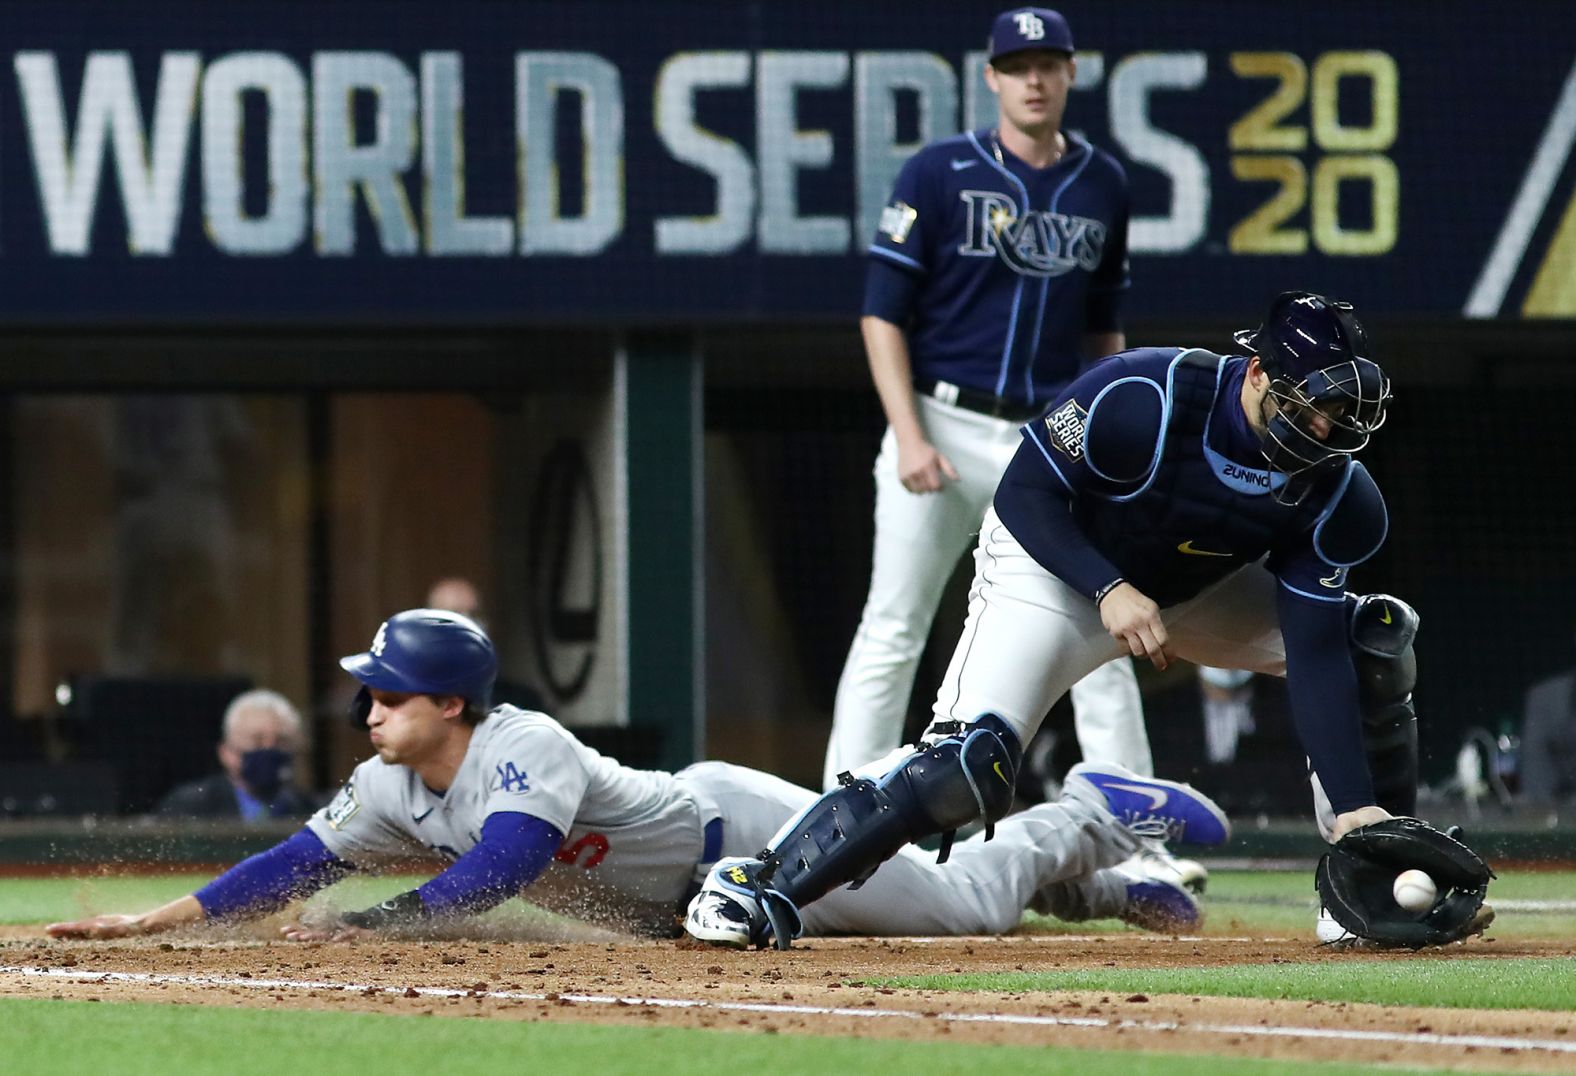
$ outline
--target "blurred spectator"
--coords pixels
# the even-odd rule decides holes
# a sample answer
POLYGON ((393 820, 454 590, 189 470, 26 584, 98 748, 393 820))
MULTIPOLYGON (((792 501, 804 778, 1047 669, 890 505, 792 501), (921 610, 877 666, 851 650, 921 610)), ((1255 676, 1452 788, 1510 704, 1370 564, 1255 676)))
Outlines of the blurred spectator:
POLYGON ((1227 765, 1235 761, 1239 738, 1257 731, 1252 706, 1253 700, 1252 671, 1198 666, 1198 677, 1203 709, 1204 736, 1208 760, 1215 765, 1227 765))
POLYGON ((1523 717, 1520 749, 1521 773, 1520 793, 1526 803, 1540 805, 1556 805, 1576 798, 1576 667, 1536 683, 1527 692, 1523 717))
POLYGON ((428 608, 443 610, 459 613, 471 619, 486 630, 486 619, 478 589, 469 579, 453 576, 439 579, 429 589, 426 604, 428 608))
POLYGON ((116 401, 114 455, 117 500, 114 517, 115 573, 107 665, 111 671, 126 675, 212 673, 227 667, 231 642, 237 533, 229 486, 235 469, 252 449, 252 430, 240 405, 230 396, 129 395, 116 401))
MULTIPOLYGON (((489 624, 479 590, 469 579, 457 576, 439 578, 429 588, 425 607, 459 613, 471 619, 486 631, 493 632, 493 626, 489 624)), ((493 705, 507 703, 529 711, 545 711, 546 705, 542 696, 531 686, 503 675, 496 680, 491 700, 493 705)))
POLYGON ((302 722, 297 710, 278 692, 260 688, 238 695, 227 707, 223 721, 223 738, 216 750, 223 771, 179 786, 166 795, 154 812, 161 817, 238 819, 250 822, 274 818, 305 817, 315 806, 292 782, 294 754, 301 744, 302 722))

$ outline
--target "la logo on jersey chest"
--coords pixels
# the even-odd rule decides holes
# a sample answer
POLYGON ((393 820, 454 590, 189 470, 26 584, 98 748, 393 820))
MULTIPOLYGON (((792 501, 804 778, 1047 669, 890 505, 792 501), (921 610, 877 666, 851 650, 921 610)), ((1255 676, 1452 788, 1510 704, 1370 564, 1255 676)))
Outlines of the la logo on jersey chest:
POLYGON ((1020 215, 1016 202, 1006 194, 995 191, 965 189, 958 194, 966 209, 964 242, 957 251, 964 256, 998 257, 1018 274, 1039 277, 1059 276, 1078 268, 1092 272, 1101 262, 1107 230, 1101 220, 1034 209, 1020 215))

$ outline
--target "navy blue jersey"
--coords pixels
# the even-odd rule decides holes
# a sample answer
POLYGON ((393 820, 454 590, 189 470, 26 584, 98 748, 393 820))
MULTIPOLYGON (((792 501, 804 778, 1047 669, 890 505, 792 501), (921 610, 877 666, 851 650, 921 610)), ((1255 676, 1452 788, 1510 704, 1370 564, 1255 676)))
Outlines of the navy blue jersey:
POLYGON ((1293 507, 1270 496, 1286 479, 1268 469, 1239 403, 1246 358, 1223 358, 1198 349, 1144 348, 1103 359, 1070 386, 1045 417, 1024 427, 1024 433, 1066 489, 1081 530, 1114 570, 1163 606, 1187 599, 1231 571, 1269 554, 1267 565, 1288 591, 1303 601, 1343 603, 1348 569, 1372 556, 1385 537, 1388 522, 1383 500, 1362 464, 1350 460, 1293 507))
POLYGON ((991 131, 974 131, 932 143, 915 154, 902 169, 870 250, 872 258, 914 274, 920 281, 907 334, 915 381, 940 380, 1032 405, 1053 400, 1081 370, 1081 339, 1086 332, 1116 331, 1118 298, 1128 285, 1127 250, 1129 196, 1125 172, 1110 155, 1067 133, 1067 153, 1048 169, 1034 169, 1002 149, 991 131))
POLYGON ((1123 578, 1163 607, 1194 597, 1211 583, 1263 557, 1281 585, 1276 610, 1285 648, 1289 695, 1298 736, 1337 813, 1375 803, 1364 751, 1356 675, 1346 637, 1347 569, 1371 557, 1386 536, 1387 520, 1383 499, 1363 465, 1351 460, 1321 480, 1298 503, 1287 505, 1270 494, 1285 478, 1268 470, 1240 402, 1248 359, 1194 349, 1146 348, 1106 358, 1077 379, 1044 417, 1024 427, 1025 442, 1005 474, 995 500, 997 515, 1040 565, 1092 599, 1123 578))

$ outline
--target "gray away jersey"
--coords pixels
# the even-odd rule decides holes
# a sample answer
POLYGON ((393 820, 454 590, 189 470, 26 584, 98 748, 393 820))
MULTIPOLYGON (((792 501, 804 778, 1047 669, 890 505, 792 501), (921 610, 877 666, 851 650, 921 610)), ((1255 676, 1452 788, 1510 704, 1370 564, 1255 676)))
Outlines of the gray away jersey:
POLYGON ((477 728, 452 785, 442 796, 427 789, 413 770, 373 757, 361 763, 335 798, 306 824, 337 857, 358 867, 374 869, 428 849, 452 861, 478 843, 484 819, 494 812, 524 813, 542 819, 567 835, 552 865, 529 887, 528 900, 547 908, 589 920, 630 927, 670 917, 685 893, 702 853, 703 808, 685 783, 668 773, 630 769, 579 742, 563 726, 545 714, 500 705, 477 728))

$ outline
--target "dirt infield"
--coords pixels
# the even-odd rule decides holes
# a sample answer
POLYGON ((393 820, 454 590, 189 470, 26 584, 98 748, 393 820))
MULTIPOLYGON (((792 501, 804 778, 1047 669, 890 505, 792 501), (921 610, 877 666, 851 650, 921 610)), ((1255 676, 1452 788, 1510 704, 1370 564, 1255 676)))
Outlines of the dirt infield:
MULTIPOLYGON (((55 942, 33 928, 5 928, 0 949, 0 996, 174 1003, 715 1028, 771 1033, 930 1039, 1219 1054, 1248 1057, 1410 1064, 1531 1072, 1569 1071, 1576 1066, 1576 1043, 1569 1014, 1385 1007, 1340 1003, 1078 993, 971 994, 889 989, 864 984, 876 977, 953 972, 1230 965, 1351 959, 1298 940, 1030 935, 969 939, 814 939, 787 953, 692 949, 673 942, 435 941, 291 944, 248 933, 215 942, 211 934, 107 943, 55 942)), ((1426 959, 1570 956, 1568 944, 1477 941, 1421 955, 1426 959)))

